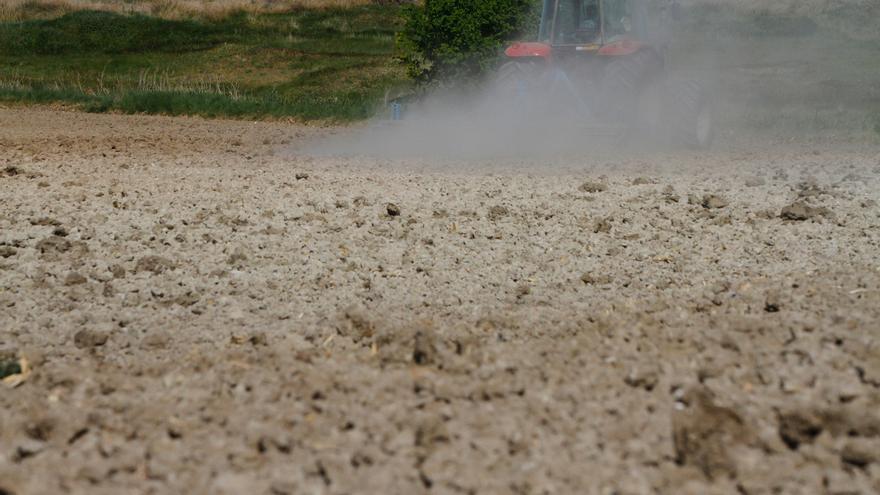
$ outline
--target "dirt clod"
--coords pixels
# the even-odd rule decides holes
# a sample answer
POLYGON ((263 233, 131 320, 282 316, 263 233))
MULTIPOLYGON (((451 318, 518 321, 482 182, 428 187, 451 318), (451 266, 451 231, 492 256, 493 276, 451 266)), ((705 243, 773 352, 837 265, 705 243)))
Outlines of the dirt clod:
POLYGON ((114 278, 119 279, 125 278, 126 274, 126 270, 123 266, 118 264, 114 264, 109 267, 109 270, 114 278))
POLYGON ((831 213, 827 208, 821 207, 814 207, 802 201, 797 201, 792 204, 783 208, 779 216, 784 220, 793 221, 804 221, 813 219, 819 217, 827 216, 831 213))
POLYGON ((65 253, 71 249, 71 243, 62 237, 52 236, 38 242, 35 247, 42 254, 65 253))
POLYGON ((765 301, 764 310, 769 313, 776 313, 780 311, 782 307, 782 297, 780 292, 776 291, 770 291, 767 295, 765 301))
POLYGON ((817 436, 823 431, 822 419, 817 415, 810 412, 801 410, 784 413, 779 416, 779 424, 778 429, 780 437, 787 446, 794 450, 798 449, 800 445, 812 443, 817 436))
POLYGON ((589 285, 601 285, 608 284, 612 282, 612 278, 606 274, 599 274, 590 272, 586 272, 581 276, 581 280, 584 284, 589 285))
POLYGON ((855 438, 848 441, 841 451, 841 460, 845 463, 860 468, 865 468, 872 464, 876 464, 880 458, 880 453, 876 450, 877 445, 869 440, 855 438))
POLYGON ((87 282, 87 278, 81 274, 77 272, 71 272, 64 278, 64 285, 69 286, 85 284, 87 282))
POLYGON ((401 211, 400 207, 393 203, 387 203, 385 207, 386 212, 388 216, 392 217, 396 217, 401 215, 401 211))
POLYGON ((579 186, 578 190, 582 192, 589 193, 596 193, 603 192, 609 189, 605 183, 588 181, 579 186))
POLYGON ((49 226, 56 227, 62 223, 50 217, 41 217, 39 218, 34 218, 30 220, 30 225, 49 226))
POLYGON ((744 446, 754 441, 753 436, 740 415, 732 409, 717 405, 711 392, 703 387, 694 387, 683 394, 676 403, 676 407, 673 416, 673 438, 676 456, 679 463, 696 467, 709 479, 714 479, 724 475, 735 476, 737 472, 736 456, 733 449, 739 445, 744 446))
POLYGON ((606 217, 597 220, 593 225, 592 231, 597 234, 600 233, 609 233, 612 228, 612 220, 610 217, 606 217))
POLYGON ((0 258, 9 258, 17 254, 17 250, 13 247, 4 245, 0 245, 0 258))
POLYGON ((376 332, 376 325, 368 315, 367 311, 355 306, 351 306, 343 312, 340 322, 336 329, 340 335, 351 338, 356 343, 366 339, 373 337, 376 332))
POLYGON ((728 200, 718 195, 711 194, 705 195, 702 199, 701 204, 704 208, 709 209, 719 209, 727 207, 729 204, 728 200))
POLYGON ((656 366, 650 365, 643 365, 634 367, 633 367, 624 379, 625 383, 631 387, 636 388, 641 388, 647 391, 653 390, 659 382, 660 372, 656 366))
POLYGON ((10 177, 14 177, 25 174, 25 171, 19 167, 12 165, 8 165, 3 170, 3 175, 10 177))
POLYGON ((29 221, 31 225, 38 226, 58 226, 62 224, 58 220, 48 217, 39 217, 41 218, 36 218, 29 221))
POLYGON ((156 274, 160 274, 175 267, 174 263, 169 259, 159 256, 153 255, 149 255, 140 258, 137 262, 134 271, 136 273, 147 271, 156 274))
POLYGON ((509 215, 509 209, 503 206, 497 205, 490 208, 488 212, 488 218, 493 221, 496 221, 500 219, 509 215))
POLYGON ((414 344, 412 359, 415 364, 422 365, 429 365, 434 364, 437 360, 437 351, 434 332, 427 328, 423 328, 416 331, 414 335, 414 344))
POLYGON ((166 349, 169 345, 171 341, 171 336, 167 331, 161 330, 155 330, 151 331, 141 339, 141 349, 158 350, 166 349))
POLYGON ((97 347, 105 345, 109 338, 109 334, 107 332, 91 329, 84 329, 77 332, 74 336, 74 343, 76 347, 81 349, 88 348, 97 347))

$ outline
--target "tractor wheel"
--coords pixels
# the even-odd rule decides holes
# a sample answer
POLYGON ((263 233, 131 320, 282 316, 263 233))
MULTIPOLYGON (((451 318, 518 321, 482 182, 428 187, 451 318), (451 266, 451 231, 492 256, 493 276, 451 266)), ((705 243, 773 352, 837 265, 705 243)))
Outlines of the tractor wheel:
POLYGON ((507 96, 520 94, 533 88, 540 77, 544 69, 544 65, 542 61, 527 60, 517 60, 504 63, 498 70, 496 78, 496 86, 498 90, 502 95, 507 96))
POLYGON ((642 92, 646 88, 662 74, 663 66, 663 60, 654 50, 642 50, 633 54, 613 59, 606 65, 601 83, 601 101, 599 106, 604 116, 630 126, 636 122, 638 107, 638 101, 642 92))
POLYGON ((693 81, 668 81, 666 87, 666 107, 664 112, 670 135, 673 144, 693 149, 706 149, 710 147, 714 137, 714 124, 711 105, 705 91, 700 84, 693 81))
POLYGON ((508 119, 512 122, 525 122, 537 112, 546 106, 542 92, 543 88, 542 79, 547 65, 542 60, 517 60, 504 63, 498 70, 494 85, 491 101, 493 107, 492 112, 499 118, 508 119))

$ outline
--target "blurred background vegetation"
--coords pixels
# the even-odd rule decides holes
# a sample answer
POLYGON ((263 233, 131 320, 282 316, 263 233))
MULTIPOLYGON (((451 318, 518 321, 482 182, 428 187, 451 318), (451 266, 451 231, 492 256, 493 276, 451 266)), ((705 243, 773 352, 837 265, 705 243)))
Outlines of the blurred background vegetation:
MULTIPOLYGON (((204 115, 240 118, 290 118, 300 121, 344 122, 365 119, 382 110, 384 100, 447 73, 452 79, 490 73, 509 39, 530 39, 537 30, 537 0, 433 0, 428 10, 420 1, 388 0, 7 0, 0 5, 0 101, 76 106, 89 111, 204 115)), ((684 14, 668 54, 670 69, 701 79, 716 93, 721 121, 758 131, 880 132, 880 31, 875 28, 880 2, 805 0, 801 2, 759 2, 755 0, 682 0, 684 14)))

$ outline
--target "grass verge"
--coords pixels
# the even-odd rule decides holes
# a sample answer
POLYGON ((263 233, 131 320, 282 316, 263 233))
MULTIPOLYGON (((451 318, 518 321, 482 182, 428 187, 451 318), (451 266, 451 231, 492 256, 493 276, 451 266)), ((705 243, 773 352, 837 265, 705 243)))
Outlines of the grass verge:
POLYGON ((393 61, 394 37, 398 21, 398 7, 365 5, 342 8, 298 9, 281 13, 250 13, 239 11, 217 19, 172 20, 138 14, 123 14, 101 11, 77 11, 55 18, 0 23, 0 100, 38 103, 61 102, 77 105, 87 110, 238 117, 242 118, 291 117, 303 120, 349 121, 366 118, 374 112, 387 90, 408 84, 402 71, 393 61))

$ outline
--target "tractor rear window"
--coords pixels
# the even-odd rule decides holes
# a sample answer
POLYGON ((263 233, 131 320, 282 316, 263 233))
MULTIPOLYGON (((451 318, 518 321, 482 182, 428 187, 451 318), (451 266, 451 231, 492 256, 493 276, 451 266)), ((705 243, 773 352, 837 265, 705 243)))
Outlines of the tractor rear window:
POLYGON ((559 0, 555 18, 556 20, 554 44, 577 44, 597 42, 600 36, 600 0, 559 0))
POLYGON ((632 5, 632 0, 605 0, 604 5, 604 29, 606 42, 617 36, 626 35, 632 31, 632 22, 633 18, 632 5))

